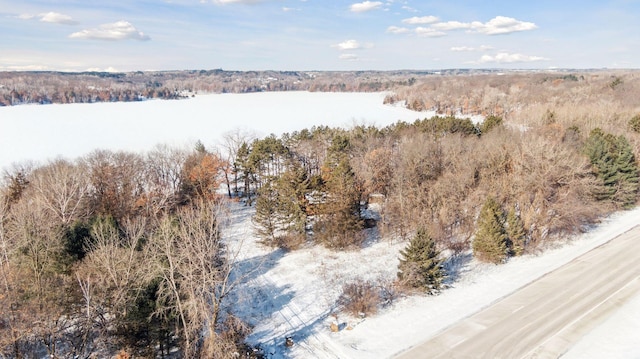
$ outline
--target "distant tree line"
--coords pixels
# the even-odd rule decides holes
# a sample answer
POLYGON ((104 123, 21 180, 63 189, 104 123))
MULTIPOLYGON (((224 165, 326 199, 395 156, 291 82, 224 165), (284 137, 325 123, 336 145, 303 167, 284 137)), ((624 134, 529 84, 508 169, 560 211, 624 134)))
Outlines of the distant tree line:
POLYGON ((96 72, 67 73, 59 72, 0 72, 0 106, 10 106, 24 104, 79 103, 127 101, 137 101, 156 98, 163 99, 175 99, 192 96, 196 93, 241 93, 271 91, 371 92, 389 90, 396 86, 408 84, 416 73, 405 71, 386 72, 370 71, 340 72, 256 71, 227 71, 219 70, 143 72, 114 73, 96 72))

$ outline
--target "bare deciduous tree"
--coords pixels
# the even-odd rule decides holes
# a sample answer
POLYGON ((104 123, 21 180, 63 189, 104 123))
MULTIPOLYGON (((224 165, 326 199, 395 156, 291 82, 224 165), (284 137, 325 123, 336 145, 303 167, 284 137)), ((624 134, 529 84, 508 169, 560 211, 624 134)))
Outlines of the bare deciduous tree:
POLYGON ((172 312, 179 318, 179 330, 184 341, 183 346, 184 356, 193 357, 200 355, 203 346, 213 348, 218 335, 217 328, 223 308, 223 301, 233 286, 229 281, 233 262, 221 241, 219 224, 223 214, 223 202, 201 202, 198 206, 181 208, 174 217, 166 217, 160 224, 151 244, 157 272, 161 279, 159 294, 159 300, 162 304, 157 315, 166 315, 172 312))
POLYGON ((76 219, 84 217, 87 210, 87 200, 89 189, 89 184, 85 175, 81 169, 65 160, 60 159, 54 161, 43 167, 38 168, 31 176, 31 184, 38 200, 64 225, 68 225, 76 219))

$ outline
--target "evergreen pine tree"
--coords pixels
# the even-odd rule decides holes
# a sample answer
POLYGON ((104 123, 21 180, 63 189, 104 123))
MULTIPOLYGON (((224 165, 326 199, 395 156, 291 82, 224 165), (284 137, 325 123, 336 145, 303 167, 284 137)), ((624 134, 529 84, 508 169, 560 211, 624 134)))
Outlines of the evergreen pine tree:
POLYGON ((336 135, 330 148, 323 169, 324 191, 326 195, 326 199, 319 208, 319 219, 313 227, 319 241, 324 243, 327 247, 341 249, 361 244, 363 237, 362 233, 363 223, 360 213, 360 202, 362 194, 362 186, 355 174, 346 153, 342 152, 349 148, 348 139, 344 136, 336 135))
POLYGON ((640 133, 640 114, 638 115, 633 116, 629 122, 629 127, 635 132, 640 133))
POLYGON ((612 161, 614 161, 611 146, 612 146, 611 135, 607 136, 600 128, 595 128, 590 134, 585 144, 585 151, 591 163, 594 167, 597 175, 602 181, 602 186, 594 194, 597 200, 612 200, 615 193, 615 168, 612 161))
POLYGON ((490 115, 479 125, 479 131, 481 135, 484 135, 488 133, 494 128, 501 126, 503 122, 502 118, 498 116, 490 115))
POLYGON ((258 195, 256 199, 255 213, 252 219, 258 235, 262 239, 263 243, 270 245, 274 245, 277 243, 277 239, 276 235, 278 230, 278 215, 277 211, 278 205, 278 195, 272 181, 269 181, 262 186, 258 191, 258 195))
POLYGON ((639 173, 633 150, 624 136, 615 137, 611 134, 606 133, 597 127, 591 133, 585 144, 585 151, 595 169, 595 171, 603 186, 595 193, 596 198, 600 200, 608 200, 623 207, 629 207, 636 203, 639 187, 638 180, 639 173))
POLYGON ((504 224, 504 212, 494 198, 490 197, 485 203, 482 208, 478 219, 477 228, 472 246, 474 255, 480 260, 495 263, 500 263, 505 261, 508 254, 507 241, 507 237, 504 224))
POLYGON ((247 204, 250 206, 252 204, 251 193, 251 185, 253 181, 254 174, 254 170, 249 160, 249 157, 251 153, 251 146, 244 141, 239 148, 236 155, 235 163, 235 167, 238 171, 237 175, 239 180, 243 183, 243 196, 245 196, 247 200, 247 204))
POLYGON ((629 143, 624 136, 619 136, 616 140, 616 153, 614 162, 614 166, 617 172, 615 176, 616 188, 615 196, 617 202, 621 204, 624 208, 628 208, 634 205, 637 200, 639 185, 639 172, 633 151, 629 143))
POLYGON ((278 225, 283 235, 282 246, 289 248, 293 247, 302 242, 306 236, 307 208, 307 202, 306 195, 309 190, 309 182, 306 172, 298 162, 293 162, 288 170, 283 173, 278 179, 276 183, 277 199, 278 225))
POLYGON ((253 218, 253 222, 256 227, 257 234, 261 237, 264 243, 273 246, 289 249, 295 248, 306 239, 307 205, 306 193, 308 193, 309 183, 306 172, 298 162, 291 160, 287 166, 287 170, 279 176, 267 176, 268 180, 258 189, 256 203, 256 212, 253 218))
POLYGON ((429 294, 433 294, 440 290, 445 273, 442 267, 442 260, 439 258, 440 254, 436 247, 435 242, 424 229, 419 229, 406 248, 400 251, 401 256, 397 275, 400 282, 413 288, 419 288, 424 290, 429 294))
POLYGON ((521 219, 514 209, 508 211, 506 219, 506 233, 508 240, 509 249, 510 255, 517 256, 521 255, 524 253, 526 237, 526 233, 521 219))

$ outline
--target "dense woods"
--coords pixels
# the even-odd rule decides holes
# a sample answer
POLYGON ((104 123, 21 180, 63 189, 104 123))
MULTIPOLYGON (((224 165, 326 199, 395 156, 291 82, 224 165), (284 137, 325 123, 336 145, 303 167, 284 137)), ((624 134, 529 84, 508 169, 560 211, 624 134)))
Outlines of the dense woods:
MULTIPOLYGON (((362 125, 346 129, 321 126, 257 139, 239 132, 227 134, 220 148, 208 148, 198 142, 191 150, 160 145, 143 154, 97 150, 77 160, 59 159, 44 164, 16 166, 5 173, 0 191, 0 327, 0 354, 9 357, 86 357, 117 353, 143 357, 181 356, 226 358, 245 351, 243 340, 250 328, 233 315, 233 306, 226 298, 243 279, 221 235, 228 200, 237 200, 255 208, 254 227, 263 244, 289 251, 316 245, 339 251, 357 251, 367 241, 365 228, 376 226, 381 240, 404 241, 408 245, 399 253, 398 284, 424 293, 437 294, 446 276, 446 264, 466 254, 491 263, 503 263, 513 256, 538 252, 554 241, 589 228, 607 213, 634 206, 638 201, 640 138, 636 99, 640 91, 637 73, 588 73, 572 75, 554 73, 460 76, 426 75, 405 83, 395 79, 379 88, 350 83, 340 90, 379 90, 395 84, 395 91, 386 101, 403 101, 415 109, 438 109, 443 115, 410 123, 399 122, 384 128, 362 125), (487 115, 477 123, 454 113, 487 115)), ((237 85, 233 73, 215 72, 194 74, 192 86, 174 85, 170 79, 162 84, 171 90, 226 91, 237 85), (202 76, 229 76, 229 82, 219 80, 206 90, 202 76)), ((343 301, 355 311, 375 311, 376 294, 372 282, 345 285, 343 301)), ((24 78, 2 74, 2 90, 33 89, 38 75, 48 83, 65 78, 66 74, 23 74, 24 78)), ((85 73, 85 81, 122 81, 141 76, 139 92, 147 87, 146 75, 134 74, 117 77, 85 73)), ((329 81, 320 76, 302 82, 306 87, 318 80, 316 90, 330 90, 336 74, 329 81)), ((286 73, 291 79, 310 75, 286 73)), ((7 104, 16 104, 14 93, 7 104)))
POLYGON ((190 151, 159 146, 145 155, 121 152, 97 151, 74 161, 56 160, 38 167, 16 168, 6 174, 0 197, 0 235, 2 287, 0 291, 0 354, 10 357, 102 357, 114 354, 152 357, 169 355, 179 349, 184 357, 228 357, 241 350, 244 325, 230 314, 224 299, 235 284, 229 279, 233 264, 232 255, 221 240, 220 225, 227 211, 222 196, 217 194, 225 167, 221 158, 198 144, 190 151))

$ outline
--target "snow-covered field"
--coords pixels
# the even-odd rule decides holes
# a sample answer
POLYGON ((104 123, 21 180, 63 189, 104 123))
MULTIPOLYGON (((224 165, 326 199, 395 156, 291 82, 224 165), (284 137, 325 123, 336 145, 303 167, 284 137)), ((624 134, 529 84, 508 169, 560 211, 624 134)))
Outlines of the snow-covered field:
POLYGON ((435 113, 415 112, 399 106, 383 105, 384 93, 322 93, 300 92, 267 92, 246 94, 208 94, 182 100, 154 100, 141 102, 49 105, 25 105, 10 107, 0 107, 0 169, 5 168, 12 163, 27 160, 43 161, 60 156, 73 159, 96 149, 127 150, 139 152, 147 151, 158 143, 183 146, 200 139, 206 146, 220 141, 223 134, 230 131, 243 130, 261 137, 273 133, 277 135, 319 125, 349 127, 360 124, 385 126, 401 120, 412 122, 419 118, 431 117, 435 113))
MULTIPOLYGON (((388 358, 411 346, 416 345, 445 328, 483 308, 534 280, 639 224, 640 208, 613 215, 592 231, 549 249, 539 256, 531 255, 515 258, 503 265, 482 264, 472 260, 461 263, 457 278, 449 289, 436 296, 416 296, 399 299, 373 317, 355 318, 340 313, 335 303, 345 282, 358 278, 382 281, 392 279, 396 274, 399 250, 406 244, 386 241, 377 237, 375 231, 369 234, 371 239, 360 252, 334 252, 315 246, 288 253, 263 247, 256 242, 250 220, 253 210, 236 203, 232 207, 232 217, 225 233, 230 244, 239 251, 241 270, 248 274, 233 300, 238 306, 237 314, 256 327, 248 340, 253 344, 261 344, 269 358, 388 358), (330 326, 336 312, 344 329, 336 333, 331 332, 330 326), (284 342, 289 335, 297 343, 291 348, 285 347, 284 342)), ((600 327, 585 337, 567 356, 573 358, 621 358, 640 357, 640 345, 636 339, 640 325, 640 297, 636 297, 600 327), (617 349, 613 352, 608 348, 611 344, 617 349)))

